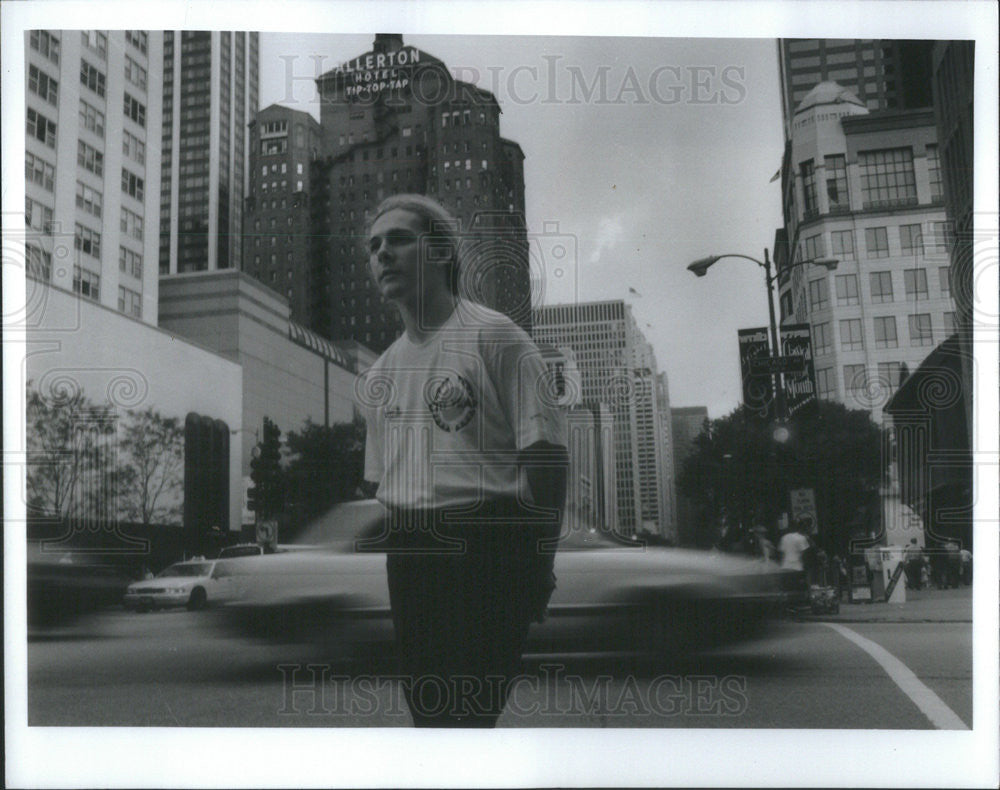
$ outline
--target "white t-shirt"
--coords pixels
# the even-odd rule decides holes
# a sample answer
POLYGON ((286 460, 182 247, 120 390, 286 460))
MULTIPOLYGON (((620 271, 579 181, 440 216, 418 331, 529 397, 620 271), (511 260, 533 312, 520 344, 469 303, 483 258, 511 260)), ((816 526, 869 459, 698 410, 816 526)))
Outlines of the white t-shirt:
POLYGON ((388 507, 423 509, 471 505, 497 497, 529 496, 519 477, 518 454, 539 440, 566 447, 566 415, 556 403, 554 383, 538 350, 529 336, 507 317, 481 305, 460 301, 451 316, 432 336, 417 344, 404 334, 358 379, 357 400, 367 422, 365 479, 379 484, 376 497, 388 507))
POLYGON ((810 547, 809 541, 803 534, 796 532, 789 532, 781 537, 779 544, 779 551, 781 554, 781 567, 796 570, 804 570, 802 558, 804 554, 810 547))

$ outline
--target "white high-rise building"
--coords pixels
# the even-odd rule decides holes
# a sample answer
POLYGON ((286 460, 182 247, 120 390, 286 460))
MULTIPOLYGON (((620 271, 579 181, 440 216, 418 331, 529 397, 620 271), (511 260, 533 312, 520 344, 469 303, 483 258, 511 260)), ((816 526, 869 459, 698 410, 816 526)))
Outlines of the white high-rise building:
POLYGON ((595 407, 606 406, 613 419, 614 490, 617 507, 617 529, 628 534, 644 529, 674 540, 676 530, 673 501, 673 478, 668 457, 671 451, 669 399, 666 392, 666 380, 659 375, 653 351, 635 322, 630 306, 619 300, 590 303, 543 306, 533 309, 533 336, 539 344, 571 348, 580 374, 582 405, 595 407))
POLYGON ((26 192, 25 204, 27 275, 153 325, 157 322, 158 285, 156 224, 159 213, 160 177, 160 130, 162 37, 145 31, 37 30, 27 32, 27 72, 25 162, 26 192))

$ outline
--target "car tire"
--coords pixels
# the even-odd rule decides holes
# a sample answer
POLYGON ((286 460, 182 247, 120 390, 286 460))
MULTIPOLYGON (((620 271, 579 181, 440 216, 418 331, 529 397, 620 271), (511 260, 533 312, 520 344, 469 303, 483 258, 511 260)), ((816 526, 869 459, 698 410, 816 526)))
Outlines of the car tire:
POLYGON ((139 613, 146 613, 150 612, 153 608, 151 604, 141 603, 136 606, 136 611, 139 613))
POLYGON ((187 606, 188 611, 196 611, 205 608, 207 601, 206 591, 201 587, 196 587, 191 592, 187 606))

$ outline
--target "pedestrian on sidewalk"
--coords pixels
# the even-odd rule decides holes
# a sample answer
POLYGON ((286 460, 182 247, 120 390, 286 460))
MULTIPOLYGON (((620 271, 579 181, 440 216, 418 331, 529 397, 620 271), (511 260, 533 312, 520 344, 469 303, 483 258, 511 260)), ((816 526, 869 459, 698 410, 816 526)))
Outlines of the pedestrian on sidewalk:
POLYGON ((911 589, 917 590, 921 589, 922 583, 921 578, 921 574, 923 566, 923 553, 915 537, 913 537, 904 552, 904 567, 906 578, 906 586, 911 589))

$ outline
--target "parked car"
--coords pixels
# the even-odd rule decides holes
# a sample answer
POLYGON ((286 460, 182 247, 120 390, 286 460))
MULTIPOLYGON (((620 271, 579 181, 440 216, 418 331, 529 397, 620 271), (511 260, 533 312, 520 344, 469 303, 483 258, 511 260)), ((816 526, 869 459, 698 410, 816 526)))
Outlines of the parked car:
POLYGON ((230 561, 198 559, 176 563, 169 566, 152 579, 133 583, 128 586, 123 599, 124 607, 142 612, 172 606, 185 606, 190 610, 204 609, 209 603, 216 603, 230 596, 232 591, 231 565, 230 561))
MULTIPOLYGON (((554 566, 558 581, 545 622, 530 627, 528 652, 608 652, 669 653, 752 635, 791 604, 809 600, 803 573, 780 569, 776 563, 693 550, 643 545, 597 529, 572 529, 561 539, 554 566)), ((384 553, 371 550, 384 522, 384 512, 374 500, 340 505, 300 537, 312 549, 242 559, 234 573, 234 595, 218 612, 223 624, 237 633, 277 641, 319 644, 336 656, 353 657, 387 649, 392 637, 384 553)))

